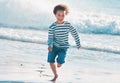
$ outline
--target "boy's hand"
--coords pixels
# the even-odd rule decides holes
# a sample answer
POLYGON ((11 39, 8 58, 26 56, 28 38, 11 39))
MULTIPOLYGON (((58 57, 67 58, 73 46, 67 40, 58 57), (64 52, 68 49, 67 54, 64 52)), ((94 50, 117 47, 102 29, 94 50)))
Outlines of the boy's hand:
POLYGON ((50 47, 48 47, 48 51, 51 52, 52 50, 52 48, 50 47))
POLYGON ((80 49, 81 46, 80 45, 76 48, 80 49))

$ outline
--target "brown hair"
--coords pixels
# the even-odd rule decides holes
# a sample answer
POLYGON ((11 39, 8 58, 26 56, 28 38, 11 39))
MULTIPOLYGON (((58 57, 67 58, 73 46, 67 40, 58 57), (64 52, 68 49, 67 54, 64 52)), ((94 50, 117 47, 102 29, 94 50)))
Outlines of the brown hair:
POLYGON ((67 6, 63 4, 58 4, 60 5, 56 5, 54 8, 53 13, 56 14, 58 10, 59 11, 60 10, 65 11, 66 15, 69 13, 69 10, 67 6))

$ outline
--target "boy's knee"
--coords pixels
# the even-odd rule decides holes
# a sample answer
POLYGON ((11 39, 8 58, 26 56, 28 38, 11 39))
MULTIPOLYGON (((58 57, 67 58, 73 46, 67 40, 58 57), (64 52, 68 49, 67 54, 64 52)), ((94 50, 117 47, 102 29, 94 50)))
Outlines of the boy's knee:
POLYGON ((58 63, 57 66, 59 68, 63 65, 58 63))

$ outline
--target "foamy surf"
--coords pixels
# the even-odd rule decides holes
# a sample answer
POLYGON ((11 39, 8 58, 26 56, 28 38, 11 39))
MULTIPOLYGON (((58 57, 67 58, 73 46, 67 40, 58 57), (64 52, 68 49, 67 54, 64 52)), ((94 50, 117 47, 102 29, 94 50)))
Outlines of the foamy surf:
MULTIPOLYGON (((35 2, 32 0, 27 1, 23 0, 17 0, 19 1, 11 0, 5 0, 0 2, 0 27, 17 28, 29 29, 44 30, 48 30, 48 26, 55 20, 54 16, 52 13, 53 5, 58 3, 57 1, 53 2, 52 2, 45 0, 44 1, 40 0, 36 0, 36 2, 35 2), (43 4, 48 4, 47 7, 43 4), (41 3, 41 5, 38 4, 41 3)), ((107 34, 116 35, 120 35, 120 16, 116 14, 106 13, 105 11, 101 11, 99 13, 96 7, 96 12, 92 11, 92 9, 89 11, 82 10, 81 6, 78 5, 79 8, 74 8, 73 4, 72 6, 71 3, 72 1, 70 0, 68 3, 71 8, 70 13, 67 17, 66 20, 68 20, 77 28, 79 32, 83 33, 100 34, 107 34)), ((118 0, 114 1, 113 4, 112 3, 110 4, 116 7, 114 8, 118 9, 118 11, 114 13, 118 13, 119 9, 119 5, 117 5, 117 3, 120 3, 118 0), (113 5, 115 3, 116 5, 117 6, 113 5)), ((111 9, 108 11, 113 12, 113 10, 111 9)), ((96 4, 97 0, 95 0, 94 4, 95 2, 96 4)), ((85 2, 82 0, 81 0, 81 2, 85 2)), ((102 0, 102 1, 104 4, 104 0, 102 0)), ((75 1, 76 5, 77 5, 77 0, 76 3, 75 1)), ((90 0, 89 2, 91 3, 90 0)), ((108 3, 107 5, 109 5, 108 3)), ((86 3, 87 5, 87 2, 86 3)))
MULTIPOLYGON (((119 36, 114 36, 100 35, 102 36, 96 35, 94 35, 90 34, 92 35, 86 34, 80 34, 80 38, 81 37, 83 42, 81 42, 82 44, 82 49, 91 50, 104 52, 108 52, 113 53, 120 54, 119 42, 119 36), (114 40, 118 40, 118 42, 116 41, 117 42, 112 41, 112 38, 110 43, 109 39, 110 41, 109 37, 110 39, 110 37, 116 39, 114 40), (105 40, 107 41, 102 41, 105 40), (97 43, 92 43, 95 42, 97 43), (111 44, 112 42, 112 46, 111 44)), ((48 33, 45 31, 38 30, 20 29, 4 28, 0 28, 0 38, 2 39, 14 41, 18 41, 31 43, 46 44, 47 44, 47 39, 48 33)), ((69 39, 73 47, 75 44, 76 43, 72 41, 74 41, 73 37, 72 39, 70 34, 70 39, 69 39)))

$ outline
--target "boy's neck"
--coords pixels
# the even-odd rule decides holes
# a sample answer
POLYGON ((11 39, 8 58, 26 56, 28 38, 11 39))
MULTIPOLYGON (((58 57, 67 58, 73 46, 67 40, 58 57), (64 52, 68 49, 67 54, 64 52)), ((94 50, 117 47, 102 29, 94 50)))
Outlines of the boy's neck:
POLYGON ((64 20, 62 21, 56 21, 56 24, 64 24, 64 20))

